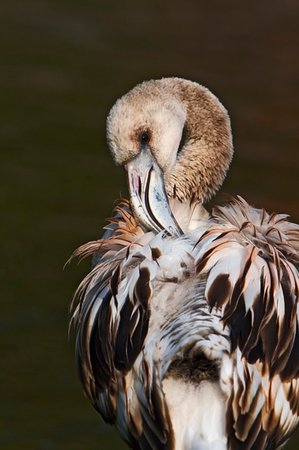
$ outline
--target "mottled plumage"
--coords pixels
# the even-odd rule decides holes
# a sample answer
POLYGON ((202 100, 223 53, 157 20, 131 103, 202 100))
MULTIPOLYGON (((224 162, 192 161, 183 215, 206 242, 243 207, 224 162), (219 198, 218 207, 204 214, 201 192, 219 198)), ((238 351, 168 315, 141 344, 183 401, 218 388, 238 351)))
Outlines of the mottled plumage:
MULTIPOLYGON (((288 221, 287 216, 253 208, 239 197, 207 214, 201 203, 221 184, 231 158, 231 136, 218 134, 214 127, 229 130, 228 115, 215 97, 199 85, 178 79, 166 79, 165 83, 167 96, 163 98, 163 80, 145 82, 128 95, 134 109, 126 108, 126 96, 117 103, 108 120, 109 141, 117 161, 134 173, 130 188, 138 200, 132 211, 129 203, 122 200, 106 229, 103 239, 83 245, 75 252, 75 256, 94 255, 94 267, 82 282, 75 295, 73 318, 76 331, 76 353, 81 380, 86 393, 105 421, 115 424, 123 437, 133 449, 206 450, 256 450, 280 448, 290 437, 298 425, 299 405, 299 315, 298 310, 299 288, 299 226, 288 221), (125 149, 129 147, 119 134, 124 126, 133 142, 142 125, 142 108, 136 107, 137 102, 158 102, 163 125, 163 107, 158 101, 161 95, 166 109, 171 85, 174 95, 183 88, 185 106, 190 93, 192 109, 184 106, 182 115, 186 119, 179 123, 195 136, 197 123, 200 138, 186 141, 167 169, 160 163, 157 139, 154 152, 149 142, 141 144, 140 155, 147 152, 156 154, 147 173, 145 196, 143 201, 143 178, 131 170, 130 161, 139 161, 139 154, 131 149, 124 158, 125 149), (150 187, 152 170, 164 179, 169 201, 169 213, 164 208, 158 217, 155 201, 162 201, 150 187), (207 170, 202 178, 202 169, 192 162, 201 148, 197 143, 201 140, 210 143, 211 161, 206 161, 207 170), (223 170, 216 169, 214 140, 224 148, 218 161, 223 170), (182 167, 188 167, 183 176, 198 184, 191 192, 187 181, 182 180, 182 167), (221 121, 210 120, 215 111, 222 115, 221 121), (196 101, 202 117, 191 112, 196 101), (160 219, 169 225, 169 229, 159 229, 160 219), (138 117, 138 128, 134 128, 134 110, 138 117), (206 97, 213 107, 206 112, 206 97), (144 215, 135 209, 144 207, 148 216, 144 215), (196 98, 196 85, 200 95, 196 98), (123 125, 124 110, 127 115, 123 125)), ((151 110, 144 128, 152 136, 150 119, 155 113, 151 110)), ((178 116, 178 98, 168 108, 178 116)), ((173 134, 163 140, 170 142, 173 134)))

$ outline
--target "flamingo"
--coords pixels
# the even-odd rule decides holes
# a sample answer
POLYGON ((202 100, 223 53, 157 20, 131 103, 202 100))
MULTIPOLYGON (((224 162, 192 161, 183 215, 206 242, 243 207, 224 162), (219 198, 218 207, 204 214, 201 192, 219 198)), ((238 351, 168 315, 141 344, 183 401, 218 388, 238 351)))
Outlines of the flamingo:
POLYGON ((106 422, 115 425, 122 437, 132 449, 149 450, 246 450, 279 449, 286 443, 298 426, 299 402, 299 308, 299 225, 290 222, 287 215, 271 213, 252 207, 240 196, 208 213, 204 205, 222 185, 233 155, 232 136, 229 115, 221 103, 208 89, 197 83, 178 78, 145 81, 116 101, 107 118, 107 141, 115 163, 123 167, 127 173, 130 199, 119 202, 102 238, 80 246, 73 255, 83 257, 93 254, 93 266, 76 291, 72 316, 76 337, 76 355, 80 378, 86 394, 106 422))

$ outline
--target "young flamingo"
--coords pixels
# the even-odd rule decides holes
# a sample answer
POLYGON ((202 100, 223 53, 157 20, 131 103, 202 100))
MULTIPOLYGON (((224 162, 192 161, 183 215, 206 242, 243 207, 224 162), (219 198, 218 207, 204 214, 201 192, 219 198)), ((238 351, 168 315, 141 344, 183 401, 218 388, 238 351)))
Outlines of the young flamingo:
POLYGON ((76 332, 76 355, 81 379, 86 393, 106 422, 115 424, 122 436, 133 449, 204 450, 248 450, 277 449, 284 445, 298 425, 299 401, 299 333, 298 327, 299 255, 299 226, 289 222, 287 216, 253 208, 239 197, 209 214, 203 206, 222 184, 233 154, 230 120, 226 110, 210 91, 197 83, 177 78, 167 78, 141 83, 116 102, 107 119, 108 144, 116 163, 124 167, 128 176, 130 202, 121 202, 102 239, 83 245, 74 254, 84 256, 94 254, 94 267, 78 287, 73 315, 76 332))

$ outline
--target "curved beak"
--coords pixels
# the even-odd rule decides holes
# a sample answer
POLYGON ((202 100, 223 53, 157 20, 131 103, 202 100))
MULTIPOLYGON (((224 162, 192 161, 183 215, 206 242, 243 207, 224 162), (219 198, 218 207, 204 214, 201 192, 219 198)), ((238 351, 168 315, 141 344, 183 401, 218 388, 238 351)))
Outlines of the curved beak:
POLYGON ((165 230, 169 235, 178 236, 182 235, 182 231, 171 211, 168 201, 168 199, 164 184, 163 173, 149 149, 143 149, 140 154, 126 165, 132 210, 137 220, 146 229, 158 232, 165 230))

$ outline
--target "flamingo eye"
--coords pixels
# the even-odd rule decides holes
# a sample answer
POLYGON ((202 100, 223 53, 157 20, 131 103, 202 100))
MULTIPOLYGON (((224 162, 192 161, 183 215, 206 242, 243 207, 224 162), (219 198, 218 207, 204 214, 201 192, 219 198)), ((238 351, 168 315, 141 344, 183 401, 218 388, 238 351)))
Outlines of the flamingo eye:
POLYGON ((150 139, 150 132, 148 131, 142 131, 139 135, 139 140, 142 146, 147 145, 149 143, 150 139))

